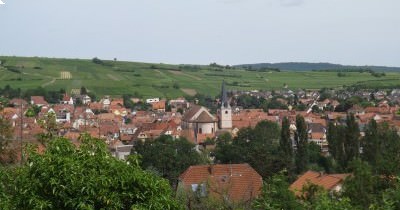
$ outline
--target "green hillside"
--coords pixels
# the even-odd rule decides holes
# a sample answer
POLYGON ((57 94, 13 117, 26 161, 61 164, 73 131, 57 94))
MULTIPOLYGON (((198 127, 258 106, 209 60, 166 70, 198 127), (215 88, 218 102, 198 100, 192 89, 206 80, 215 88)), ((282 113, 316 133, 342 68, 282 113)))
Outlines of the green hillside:
POLYGON ((237 65, 237 67, 250 67, 255 69, 266 68, 276 68, 291 71, 299 71, 322 70, 347 70, 352 69, 350 70, 359 69, 369 69, 374 71, 385 72, 400 72, 400 67, 377 66, 364 66, 344 65, 328 63, 318 63, 296 62, 287 62, 285 63, 265 63, 247 64, 237 65))
POLYGON ((304 88, 315 89, 325 87, 336 87, 357 84, 377 86, 400 86, 400 73, 388 72, 382 77, 374 77, 370 73, 348 72, 345 76, 339 77, 336 72, 290 71, 250 71, 240 68, 235 69, 223 67, 217 65, 209 66, 177 65, 157 64, 117 61, 106 61, 96 60, 97 64, 92 60, 47 58, 7 57, 0 57, 2 63, 0 67, 0 88, 9 85, 15 88, 28 89, 40 87, 53 90, 63 88, 70 92, 84 86, 98 95, 122 95, 136 92, 147 97, 154 96, 171 98, 193 94, 197 92, 210 95, 217 95, 220 89, 221 81, 225 80, 228 84, 229 89, 235 90, 274 89, 282 88, 285 83, 290 89, 304 88))

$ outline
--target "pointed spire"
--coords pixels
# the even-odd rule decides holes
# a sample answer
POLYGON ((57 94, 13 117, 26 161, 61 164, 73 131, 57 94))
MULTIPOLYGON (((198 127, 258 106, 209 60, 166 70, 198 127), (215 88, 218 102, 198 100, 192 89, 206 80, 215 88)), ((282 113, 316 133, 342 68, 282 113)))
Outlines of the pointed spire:
POLYGON ((223 79, 221 90, 221 106, 224 107, 228 107, 229 105, 227 94, 225 86, 225 82, 223 79))

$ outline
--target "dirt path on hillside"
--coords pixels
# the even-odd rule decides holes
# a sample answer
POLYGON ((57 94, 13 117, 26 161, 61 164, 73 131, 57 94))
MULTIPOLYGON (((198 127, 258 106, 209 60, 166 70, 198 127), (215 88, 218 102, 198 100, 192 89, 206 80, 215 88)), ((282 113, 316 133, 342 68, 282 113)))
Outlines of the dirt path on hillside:
POLYGON ((56 78, 49 77, 47 78, 52 79, 50 81, 45 83, 41 85, 41 87, 45 87, 52 84, 56 81, 56 78))
POLYGON ((120 81, 120 79, 116 77, 116 76, 111 74, 107 74, 107 76, 111 79, 115 81, 120 81))
POLYGON ((190 96, 195 96, 197 93, 198 92, 194 89, 181 88, 181 90, 185 93, 190 96))

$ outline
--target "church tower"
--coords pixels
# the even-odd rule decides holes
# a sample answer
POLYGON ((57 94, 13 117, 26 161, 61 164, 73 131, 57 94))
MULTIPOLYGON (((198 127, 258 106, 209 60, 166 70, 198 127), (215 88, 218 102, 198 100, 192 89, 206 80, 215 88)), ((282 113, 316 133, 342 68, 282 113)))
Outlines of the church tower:
POLYGON ((232 127, 232 110, 230 105, 225 87, 225 81, 223 81, 221 91, 221 102, 220 113, 219 119, 220 117, 220 128, 223 129, 231 129, 232 127))

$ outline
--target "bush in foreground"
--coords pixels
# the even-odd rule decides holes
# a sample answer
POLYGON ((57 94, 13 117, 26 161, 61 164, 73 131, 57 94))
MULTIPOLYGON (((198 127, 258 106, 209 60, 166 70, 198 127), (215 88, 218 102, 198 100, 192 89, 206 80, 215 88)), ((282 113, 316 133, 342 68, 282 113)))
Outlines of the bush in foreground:
POLYGON ((142 170, 136 158, 132 157, 126 162, 120 161, 110 156, 105 144, 97 139, 93 139, 87 136, 82 136, 79 149, 68 140, 60 138, 51 141, 43 154, 39 154, 32 148, 27 150, 27 160, 23 166, 12 169, 0 169, 0 209, 180 209, 179 204, 174 200, 172 190, 167 181, 142 170))

